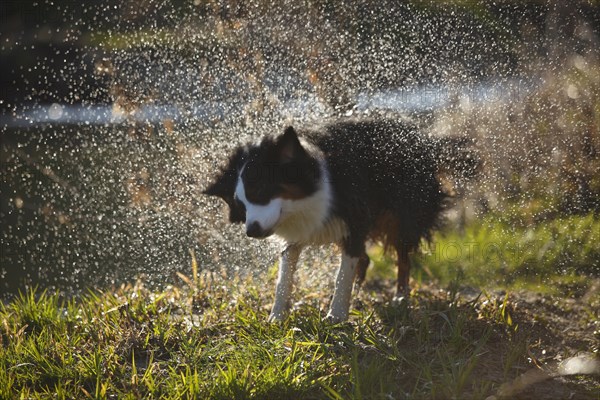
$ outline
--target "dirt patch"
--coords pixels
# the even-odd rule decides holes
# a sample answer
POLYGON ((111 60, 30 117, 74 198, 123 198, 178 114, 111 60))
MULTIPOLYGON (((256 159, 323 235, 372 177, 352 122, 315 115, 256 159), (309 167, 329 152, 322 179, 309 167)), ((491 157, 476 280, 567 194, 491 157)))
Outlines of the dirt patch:
MULTIPOLYGON (((494 301, 498 304, 505 304, 514 329, 510 341, 517 344, 521 343, 526 354, 526 358, 515 364, 512 371, 503 371, 501 363, 493 357, 488 358, 485 368, 493 381, 504 382, 494 396, 490 396, 489 400, 506 398, 517 399, 600 399, 600 318, 600 298, 596 283, 591 285, 589 290, 579 298, 561 298, 524 291, 513 292, 508 294, 500 291, 489 295, 493 299, 484 301, 494 301)), ((497 338, 499 347, 496 355, 511 353, 506 351, 506 335, 500 333, 497 338)), ((465 299, 473 298, 477 291, 467 289, 462 291, 465 299)))

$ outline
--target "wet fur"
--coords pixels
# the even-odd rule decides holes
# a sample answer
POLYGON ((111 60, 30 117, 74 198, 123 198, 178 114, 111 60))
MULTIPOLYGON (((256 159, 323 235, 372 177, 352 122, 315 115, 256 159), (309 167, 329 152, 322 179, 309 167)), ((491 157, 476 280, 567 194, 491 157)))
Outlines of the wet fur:
MULTIPOLYGON (((447 161, 451 142, 436 140, 424 135, 413 125, 395 120, 347 120, 312 129, 287 128, 282 136, 264 138, 259 144, 252 144, 238 149, 205 192, 223 198, 230 207, 230 222, 245 222, 244 206, 234 195, 241 180, 254 199, 246 205, 265 204, 274 197, 283 199, 282 209, 296 206, 300 211, 275 228, 275 232, 286 239, 288 243, 298 245, 293 252, 299 252, 304 245, 337 242, 342 246, 344 261, 335 280, 345 287, 332 303, 345 302, 348 295, 346 273, 355 275, 358 282, 363 282, 369 261, 364 247, 368 240, 381 241, 387 250, 396 249, 398 263, 397 296, 406 295, 408 290, 409 253, 417 248, 422 239, 429 239, 431 231, 437 226, 448 197, 438 178, 438 172, 444 168, 460 169, 447 161), (319 206, 326 211, 315 218, 303 214, 319 206), (253 193, 255 186, 264 188, 253 193), (267 175, 270 183, 264 184, 267 175)), ((338 320, 347 318, 347 309, 340 311, 332 310, 338 320)), ((293 267, 285 267, 293 274, 293 267)), ((281 280, 290 280, 286 274, 281 280)), ((284 309, 280 304, 273 308, 284 309)))

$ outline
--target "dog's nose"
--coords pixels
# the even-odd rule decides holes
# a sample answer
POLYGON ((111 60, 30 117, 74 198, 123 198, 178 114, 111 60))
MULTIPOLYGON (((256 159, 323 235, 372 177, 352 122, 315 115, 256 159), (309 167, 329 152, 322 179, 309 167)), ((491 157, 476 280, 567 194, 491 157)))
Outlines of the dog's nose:
POLYGON ((255 238, 260 238, 264 237, 264 233, 259 223, 257 222, 253 222, 247 227, 246 232, 247 236, 255 238))

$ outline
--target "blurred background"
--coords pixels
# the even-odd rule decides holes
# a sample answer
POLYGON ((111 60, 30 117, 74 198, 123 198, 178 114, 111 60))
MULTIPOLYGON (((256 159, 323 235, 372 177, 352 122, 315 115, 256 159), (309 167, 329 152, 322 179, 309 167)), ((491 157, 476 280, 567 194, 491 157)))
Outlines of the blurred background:
MULTIPOLYGON (((550 1, 283 1, 187 1, 2 1, 0 34, 1 224, 0 293, 6 298, 33 284, 73 294, 90 287, 113 287, 139 278, 156 287, 177 283, 177 272, 189 273, 192 251, 203 269, 218 271, 266 271, 274 261, 273 245, 246 240, 238 228, 226 225, 223 205, 199 193, 233 146, 281 129, 285 123, 310 124, 342 117, 362 117, 382 114, 415 120, 431 135, 464 135, 474 138, 483 162, 481 176, 473 182, 448 182, 461 199, 449 213, 449 226, 419 258, 416 275, 444 282, 459 278, 473 285, 492 282, 549 290, 558 287, 563 295, 582 296, 600 280, 600 4, 597 0, 550 1)), ((388 263, 374 249, 375 271, 388 263)), ((336 258, 330 251, 317 252, 318 259, 336 258)))

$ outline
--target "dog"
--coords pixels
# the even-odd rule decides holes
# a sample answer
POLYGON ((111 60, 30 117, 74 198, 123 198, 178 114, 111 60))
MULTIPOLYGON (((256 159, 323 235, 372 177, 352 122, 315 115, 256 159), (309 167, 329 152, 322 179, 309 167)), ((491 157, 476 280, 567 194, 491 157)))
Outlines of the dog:
POLYGON ((337 324, 348 319, 353 285, 363 283, 369 262, 365 247, 368 241, 380 241, 387 251, 394 249, 397 255, 397 274, 396 297, 401 298, 409 294, 409 254, 418 247, 422 239, 428 240, 433 229, 437 227, 449 196, 437 173, 454 161, 454 169, 472 170, 474 163, 469 152, 448 151, 460 143, 430 137, 424 134, 412 123, 388 119, 336 121, 317 128, 297 129, 289 125, 280 135, 264 137, 260 142, 239 147, 203 193, 223 199, 229 207, 229 222, 244 223, 247 236, 260 239, 276 235, 287 243, 281 254, 273 304, 268 321, 280 321, 286 318, 289 307, 295 268, 302 249, 310 245, 338 243, 342 251, 341 263, 336 274, 334 292, 326 319, 337 324))

